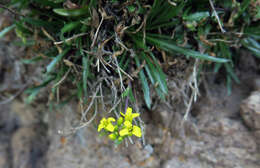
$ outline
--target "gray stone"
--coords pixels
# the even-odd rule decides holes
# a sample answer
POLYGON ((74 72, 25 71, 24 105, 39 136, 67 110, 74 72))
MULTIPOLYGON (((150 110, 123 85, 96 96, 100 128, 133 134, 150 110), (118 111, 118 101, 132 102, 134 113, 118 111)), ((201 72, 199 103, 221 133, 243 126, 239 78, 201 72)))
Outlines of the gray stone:
POLYGON ((246 99, 243 102, 240 107, 241 107, 240 113, 243 119, 247 126, 254 130, 260 129, 260 91, 254 91, 256 92, 252 92, 250 96, 246 99))

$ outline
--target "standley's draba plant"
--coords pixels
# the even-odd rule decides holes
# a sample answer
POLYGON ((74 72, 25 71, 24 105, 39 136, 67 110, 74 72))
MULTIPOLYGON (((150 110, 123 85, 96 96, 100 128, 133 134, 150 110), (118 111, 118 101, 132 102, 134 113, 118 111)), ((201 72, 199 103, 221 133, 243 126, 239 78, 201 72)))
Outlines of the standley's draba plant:
MULTIPOLYGON (((104 116, 106 111, 118 111, 119 105, 124 105, 124 100, 129 99, 129 106, 134 104, 143 99, 148 109, 152 107, 151 90, 152 88, 161 100, 166 101, 168 92, 165 72, 169 63, 169 58, 184 58, 192 60, 196 59, 198 64, 198 73, 194 76, 199 79, 201 72, 224 72, 229 94, 231 90, 232 81, 239 83, 239 79, 235 72, 239 49, 248 49, 255 57, 260 58, 260 47, 259 43, 260 35, 260 4, 259 0, 156 0, 41 0, 7 0, 4 4, 0 2, 0 10, 10 12, 14 16, 13 23, 0 31, 0 38, 13 30, 20 39, 16 44, 26 46, 33 51, 34 55, 21 57, 21 62, 27 64, 36 64, 44 61, 45 70, 42 74, 42 81, 38 81, 25 91, 28 95, 27 102, 32 102, 43 88, 51 85, 50 104, 58 108, 67 103, 72 99, 77 99, 83 107, 82 122, 87 122, 86 115, 92 105, 98 102, 102 104, 102 110, 96 110, 93 119, 98 111, 104 116), (136 97, 136 92, 142 92, 143 97, 136 97)), ((97 132, 108 134, 109 138, 119 143, 124 139, 132 136, 141 137, 142 131, 138 125, 132 123, 140 113, 133 113, 130 107, 115 118, 111 116, 101 119, 97 132)))

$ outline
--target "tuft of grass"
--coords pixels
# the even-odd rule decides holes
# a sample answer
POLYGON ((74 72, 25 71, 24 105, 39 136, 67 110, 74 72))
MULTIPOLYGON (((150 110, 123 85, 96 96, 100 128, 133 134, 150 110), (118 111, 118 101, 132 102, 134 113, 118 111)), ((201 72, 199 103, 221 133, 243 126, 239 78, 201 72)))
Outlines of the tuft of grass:
POLYGON ((110 100, 102 100, 102 104, 119 105, 115 102, 121 101, 131 94, 130 100, 133 104, 137 98, 132 86, 141 84, 144 99, 148 109, 152 106, 151 89, 155 90, 157 94, 162 100, 166 99, 168 92, 166 81, 167 77, 162 67, 167 64, 167 57, 181 57, 200 60, 201 71, 212 71, 216 73, 225 69, 228 89, 230 94, 232 81, 239 83, 239 79, 235 73, 236 65, 233 61, 237 59, 233 51, 241 48, 249 49, 258 59, 260 55, 260 33, 259 10, 258 1, 251 0, 237 1, 204 0, 190 1, 176 0, 172 1, 158 0, 151 1, 145 0, 112 0, 108 1, 86 0, 12 0, 6 5, 1 4, 1 7, 15 15, 14 21, 12 25, 3 29, 0 33, 0 38, 13 29, 26 47, 36 45, 38 40, 43 40, 51 47, 39 49, 32 58, 22 59, 22 62, 27 64, 50 60, 50 64, 46 64, 46 70, 42 75, 44 82, 27 90, 29 103, 35 99, 41 88, 52 86, 52 100, 61 104, 68 101, 72 97, 78 99, 84 108, 94 96, 94 90, 98 90, 95 96, 104 97, 102 90, 111 90, 106 95, 110 100), (66 90, 66 96, 60 99, 60 90, 66 90), (167 53, 166 58, 162 58, 163 52, 167 53))

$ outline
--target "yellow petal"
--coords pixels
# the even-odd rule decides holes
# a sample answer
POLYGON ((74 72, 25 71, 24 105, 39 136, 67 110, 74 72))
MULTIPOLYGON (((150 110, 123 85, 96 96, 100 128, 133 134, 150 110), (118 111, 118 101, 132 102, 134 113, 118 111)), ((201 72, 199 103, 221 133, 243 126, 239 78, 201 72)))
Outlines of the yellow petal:
POLYGON ((103 124, 99 124, 98 127, 98 132, 100 132, 104 127, 104 125, 103 124))
POLYGON ((121 112, 120 113, 121 115, 125 117, 125 114, 121 112))
POLYGON ((104 124, 107 120, 106 118, 102 118, 100 122, 100 124, 104 124))
POLYGON ((136 118, 137 117, 141 115, 138 113, 133 113, 132 116, 132 118, 136 118))
POLYGON ((124 124, 127 128, 131 128, 132 127, 132 123, 129 121, 125 121, 124 124))
POLYGON ((133 131, 132 132, 135 136, 139 137, 143 136, 142 135, 140 127, 136 126, 133 126, 133 131))
POLYGON ((129 133, 129 132, 127 128, 122 129, 119 133, 119 135, 123 137, 124 136, 128 135, 129 133))
POLYGON ((111 117, 110 116, 107 120, 109 121, 107 122, 115 122, 115 118, 111 117))
POLYGON ((104 128, 108 131, 113 132, 115 128, 114 125, 113 125, 110 123, 104 128))
POLYGON ((132 108, 128 107, 126 113, 126 115, 131 115, 132 113, 132 108))
POLYGON ((131 115, 130 116, 126 116, 125 119, 127 121, 133 122, 132 121, 133 119, 131 115))

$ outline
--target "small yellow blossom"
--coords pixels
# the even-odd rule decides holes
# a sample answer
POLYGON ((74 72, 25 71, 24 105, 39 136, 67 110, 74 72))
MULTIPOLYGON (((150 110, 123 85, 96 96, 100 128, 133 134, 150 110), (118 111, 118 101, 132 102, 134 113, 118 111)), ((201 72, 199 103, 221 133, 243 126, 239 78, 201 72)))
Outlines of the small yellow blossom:
POLYGON ((121 113, 125 118, 126 121, 130 121, 132 124, 132 120, 140 115, 139 113, 132 113, 132 108, 128 107, 126 113, 127 114, 123 114, 121 111, 121 113))
POLYGON ((136 136, 140 138, 142 135, 140 127, 136 126, 133 126, 133 128, 132 133, 136 136))
POLYGON ((121 137, 126 136, 130 136, 134 135, 138 137, 141 137, 142 135, 140 127, 139 127, 135 125, 133 126, 131 122, 129 121, 125 121, 124 124, 125 127, 119 132, 119 134, 121 137))
POLYGON ((103 129, 104 129, 110 132, 113 132, 115 128, 113 124, 110 122, 115 122, 115 119, 112 117, 107 118, 109 119, 103 118, 102 117, 102 121, 101 119, 99 126, 98 124, 98 132, 99 132, 103 129))
POLYGON ((116 144, 120 144, 126 137, 130 137, 134 135, 140 138, 142 135, 141 129, 139 126, 133 125, 133 119, 139 116, 141 114, 137 113, 133 113, 132 110, 132 108, 128 107, 125 114, 121 113, 123 117, 119 117, 116 121, 115 118, 111 117, 107 118, 102 118, 98 126, 98 132, 99 132, 103 129, 109 132, 108 137, 110 139, 114 141, 115 141, 116 144), (113 122, 116 122, 115 124, 111 123, 113 122))

